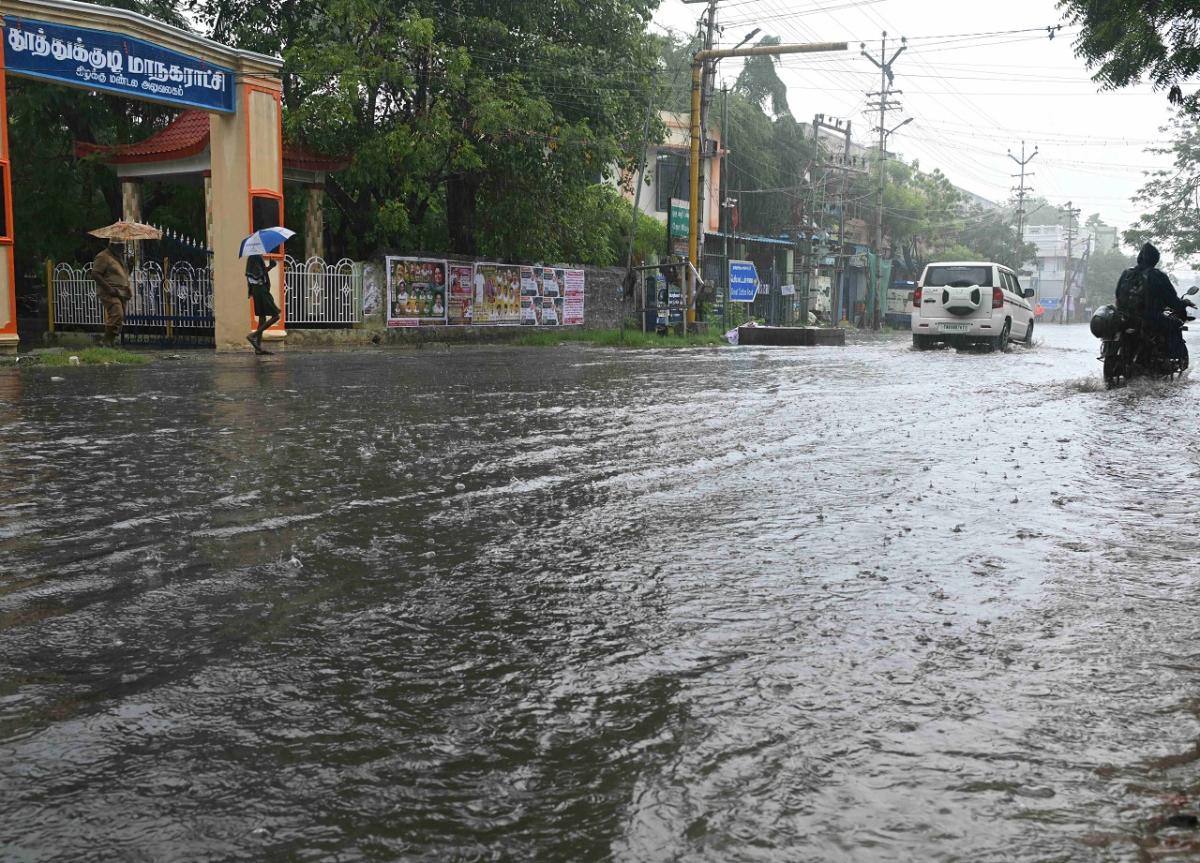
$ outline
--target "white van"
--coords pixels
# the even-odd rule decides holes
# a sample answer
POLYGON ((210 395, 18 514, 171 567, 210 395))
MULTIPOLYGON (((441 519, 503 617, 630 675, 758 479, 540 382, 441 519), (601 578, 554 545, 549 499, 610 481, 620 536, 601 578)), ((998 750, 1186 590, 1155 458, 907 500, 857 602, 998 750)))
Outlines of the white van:
POLYGON ((1010 268, 991 262, 936 262, 927 265, 914 291, 911 324, 914 348, 921 350, 932 348, 940 343, 956 346, 983 344, 994 350, 1007 350, 1010 340, 1018 339, 1029 345, 1033 344, 1034 312, 1030 299, 1034 294, 1033 289, 1023 289, 1016 274, 1010 268))

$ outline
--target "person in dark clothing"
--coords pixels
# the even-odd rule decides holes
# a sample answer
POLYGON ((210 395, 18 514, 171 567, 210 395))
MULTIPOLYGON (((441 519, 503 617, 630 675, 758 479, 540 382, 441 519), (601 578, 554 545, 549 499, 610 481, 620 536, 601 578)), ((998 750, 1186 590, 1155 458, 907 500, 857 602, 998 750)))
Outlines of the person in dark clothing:
POLYGON ((276 261, 265 262, 261 255, 254 254, 247 257, 246 276, 248 287, 248 296, 253 299, 255 313, 259 320, 256 330, 248 335, 247 339, 254 349, 256 354, 263 355, 272 353, 262 348, 262 338, 264 331, 279 321, 280 311, 271 293, 269 273, 276 265, 276 261))
POLYGON ((1169 309, 1186 321, 1189 302, 1180 297, 1166 274, 1156 268, 1161 256, 1156 247, 1147 241, 1142 247, 1137 258, 1136 269, 1142 272, 1145 279, 1145 308, 1143 324, 1147 331, 1166 335, 1168 352, 1174 356, 1186 355, 1186 347, 1179 324, 1163 315, 1169 309))
POLYGON ((1163 311, 1169 309, 1186 317, 1187 302, 1180 298, 1166 274, 1157 268, 1160 258, 1160 254, 1156 247, 1147 241, 1142 247, 1137 258, 1136 269, 1143 271, 1146 282, 1146 296, 1145 319, 1153 325, 1161 327, 1163 311))
POLYGON ((115 249, 112 241, 94 258, 91 274, 97 286, 97 294, 104 309, 105 327, 103 344, 110 347, 115 346, 120 337, 124 320, 124 306, 132 297, 130 285, 129 269, 115 249))

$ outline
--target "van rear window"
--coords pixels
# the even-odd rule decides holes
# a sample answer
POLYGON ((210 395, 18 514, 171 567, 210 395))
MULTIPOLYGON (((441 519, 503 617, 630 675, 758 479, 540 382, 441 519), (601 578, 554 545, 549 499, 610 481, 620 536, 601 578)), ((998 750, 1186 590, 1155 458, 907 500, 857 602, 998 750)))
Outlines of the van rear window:
POLYGON ((992 287, 992 268, 983 266, 932 266, 927 270, 924 283, 924 287, 966 287, 971 286, 992 287))

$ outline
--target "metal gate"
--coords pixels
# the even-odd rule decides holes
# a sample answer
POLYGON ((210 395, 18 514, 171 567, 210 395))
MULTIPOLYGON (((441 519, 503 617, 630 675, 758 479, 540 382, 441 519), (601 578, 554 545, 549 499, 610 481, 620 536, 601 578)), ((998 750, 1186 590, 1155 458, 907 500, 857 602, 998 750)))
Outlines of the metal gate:
MULTIPOLYGON (((209 267, 197 267, 183 261, 171 265, 165 275, 161 264, 150 260, 130 272, 132 298, 127 304, 122 342, 168 346, 211 346, 215 345, 213 273, 209 267)), ((362 266, 346 258, 329 264, 319 257, 300 262, 288 256, 282 265, 287 326, 350 327, 362 320, 362 266)), ((53 268, 51 296, 55 329, 102 330, 104 315, 91 274, 92 264, 76 267, 65 262, 53 268)))
MULTIPOLYGON (((166 275, 158 262, 147 262, 129 272, 132 299, 127 303, 122 343, 209 347, 215 344, 215 321, 213 311, 213 287, 211 269, 182 262, 171 265, 166 275)), ((52 276, 53 323, 56 329, 98 330, 103 328, 103 311, 91 273, 91 263, 78 268, 66 263, 55 266, 52 276)))

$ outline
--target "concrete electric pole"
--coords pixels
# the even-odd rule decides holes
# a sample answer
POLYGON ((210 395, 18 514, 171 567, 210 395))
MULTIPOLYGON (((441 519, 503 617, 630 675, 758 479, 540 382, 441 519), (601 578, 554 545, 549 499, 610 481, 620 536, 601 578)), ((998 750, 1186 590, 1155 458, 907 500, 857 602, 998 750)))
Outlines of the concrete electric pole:
POLYGON ((1067 305, 1073 280, 1074 270, 1072 265, 1073 251, 1073 242, 1075 235, 1075 219, 1082 211, 1078 208, 1073 208, 1073 202, 1068 200, 1065 209, 1068 219, 1068 224, 1066 236, 1067 248, 1066 268, 1064 276, 1063 292, 1060 301, 1060 323, 1067 323, 1067 305))
POLYGON ((906 38, 901 37, 901 46, 888 59, 887 52, 887 31, 882 34, 880 59, 876 59, 866 52, 866 43, 860 43, 860 53, 880 69, 881 81, 879 93, 868 93, 868 97, 877 97, 879 102, 868 105, 879 109, 879 142, 878 165, 880 174, 878 187, 875 240, 875 251, 877 263, 876 284, 871 294, 873 302, 868 316, 874 329, 879 327, 879 298, 875 292, 883 292, 887 288, 879 283, 882 271, 884 190, 886 179, 886 137, 911 120, 907 120, 890 130, 886 129, 886 116, 888 112, 900 108, 899 103, 891 100, 890 95, 903 93, 893 89, 894 80, 893 63, 906 48, 906 38))
MULTIPOLYGON (((1023 237, 1024 218, 1025 214, 1024 207, 1024 202, 1027 191, 1032 191, 1032 189, 1026 189, 1025 178, 1035 176, 1032 172, 1026 173, 1026 166, 1038 155, 1038 148, 1035 144, 1033 152, 1026 157, 1025 148, 1025 141, 1021 141, 1021 158, 1017 159, 1009 149, 1008 156, 1020 166, 1020 174, 1011 176, 1020 178, 1020 184, 1017 190, 1018 195, 1017 222, 1017 237, 1018 253, 1024 242, 1023 237)), ((1017 261, 1018 267, 1023 262, 1017 261)))

